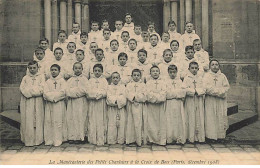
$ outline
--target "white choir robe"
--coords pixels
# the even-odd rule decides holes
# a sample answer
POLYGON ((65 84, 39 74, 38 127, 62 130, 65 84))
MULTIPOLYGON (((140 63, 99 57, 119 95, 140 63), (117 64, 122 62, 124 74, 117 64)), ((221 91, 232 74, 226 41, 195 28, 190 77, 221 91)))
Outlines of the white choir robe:
MULTIPOLYGON (((45 59, 40 60, 36 59, 35 61, 37 61, 38 65, 38 72, 36 73, 44 75, 45 79, 49 78, 48 77, 48 75, 50 71, 49 66, 51 63, 52 62, 48 61, 45 59)), ((29 69, 27 69, 26 74, 30 74, 29 69)))
POLYGON ((148 42, 143 42, 142 40, 142 42, 138 44, 138 48, 143 49, 147 50, 146 51, 150 48, 151 44, 148 40, 148 42))
POLYGON ((146 82, 150 77, 150 68, 153 66, 147 62, 149 61, 145 61, 144 63, 141 63, 139 60, 136 64, 132 64, 132 68, 131 73, 132 71, 132 70, 137 69, 139 69, 140 70, 142 74, 140 75, 142 75, 141 78, 143 82, 146 82))
POLYGON ((107 91, 107 97, 106 101, 108 106, 107 109, 108 122, 107 139, 107 143, 110 144, 116 144, 116 143, 120 144, 124 144, 125 140, 125 136, 126 116, 126 108, 125 110, 126 102, 126 95, 125 90, 126 92, 125 86, 121 84, 115 85, 112 83, 108 86, 107 91))
POLYGON ((178 48, 182 48, 185 52, 185 47, 191 45, 189 46, 193 46, 193 41, 196 39, 200 39, 200 38, 195 32, 195 30, 194 30, 190 33, 189 34, 186 30, 185 33, 181 36, 180 40, 180 44, 183 45, 178 48))
POLYGON ((86 55, 86 54, 89 49, 89 44, 87 41, 85 44, 80 41, 76 44, 76 50, 81 49, 83 50, 85 55, 86 55))
POLYGON ((97 43, 104 37, 100 34, 103 34, 99 31, 101 30, 95 31, 91 30, 88 34, 88 38, 89 44, 92 42, 97 42, 97 43))
POLYGON ((166 86, 165 81, 159 78, 160 79, 154 80, 156 79, 150 79, 146 84, 147 99, 148 103, 147 102, 146 107, 143 113, 144 127, 144 145, 148 139, 148 142, 155 143, 161 145, 165 145, 166 143, 166 117, 165 112, 166 92, 166 86))
POLYGON ((68 74, 72 76, 74 74, 73 69, 73 65, 76 61, 76 54, 74 51, 73 53, 67 52, 68 53, 64 54, 62 60, 63 58, 66 63, 66 68, 68 72, 68 74))
POLYGON ((104 40, 104 38, 98 42, 98 44, 99 48, 103 49, 104 53, 107 53, 110 49, 110 43, 111 39, 107 40, 104 40))
MULTIPOLYGON (((84 59, 80 62, 83 66, 83 68, 82 75, 88 79, 89 79, 90 71, 89 73, 90 67, 90 63, 88 62, 84 59)), ((75 63, 78 62, 77 60, 75 63)))
POLYGON ((205 104, 205 133, 207 138, 216 140, 220 137, 222 139, 226 137, 226 131, 229 127, 227 113, 227 93, 229 89, 230 88, 229 83, 225 75, 219 70, 217 73, 213 73, 212 71, 205 73, 204 78, 204 84, 206 89, 205 104))
POLYGON ((68 68, 71 66, 67 64, 67 60, 66 62, 62 57, 62 59, 58 61, 59 60, 55 60, 49 64, 48 69, 47 79, 48 78, 52 77, 51 76, 51 74, 50 69, 53 64, 57 64, 59 65, 61 69, 60 70, 60 74, 58 74, 64 78, 65 75, 71 74, 71 70, 70 72, 68 68))
MULTIPOLYGON (((162 62, 158 65, 158 66, 160 70, 160 77, 163 79, 167 79, 169 78, 168 69, 169 65, 173 65, 173 64, 177 66, 177 69, 179 69, 180 65, 175 63, 176 62, 170 61, 172 62, 167 63, 164 61, 162 62)), ((178 72, 177 78, 180 79, 180 76, 178 72)))
POLYGON ((186 92, 187 94, 185 102, 184 107, 186 118, 187 123, 186 127, 187 131, 187 139, 191 142, 197 141, 200 142, 205 142, 205 137, 204 116, 204 101, 205 89, 203 86, 202 76, 198 75, 194 75, 190 73, 185 77, 183 82, 186 87, 186 92), (197 94, 194 93, 196 92, 197 94))
POLYGON ((128 144, 136 142, 138 146, 142 145, 143 125, 143 116, 144 104, 146 100, 146 86, 142 81, 136 82, 132 80, 131 82, 127 84, 126 88, 127 106, 127 111, 126 140, 126 144, 128 144))
POLYGON ((134 31, 134 23, 133 22, 129 23, 131 24, 125 23, 122 29, 124 31, 128 31, 130 36, 130 39, 132 35, 135 34, 134 31))
POLYGON ((106 59, 102 59, 101 61, 96 61, 98 60, 94 59, 90 62, 89 66, 89 70, 90 76, 89 74, 90 78, 93 78, 94 77, 93 68, 96 64, 101 64, 103 67, 103 73, 102 77, 103 76, 108 79, 108 77, 109 79, 111 75, 109 69, 110 69, 108 64, 107 63, 106 59))
POLYGON ((44 86, 44 91, 43 96, 46 101, 45 108, 44 132, 44 135, 45 145, 50 145, 59 146, 63 143, 61 142, 67 141, 67 133, 66 106, 65 101, 67 84, 63 78, 60 75, 55 78, 51 77, 51 78, 47 80, 44 86))
POLYGON ((165 42, 161 41, 158 45, 160 46, 162 51, 164 51, 166 49, 170 49, 170 40, 169 42, 165 42))
POLYGON ((87 125, 88 118, 87 120, 88 106, 86 97, 87 91, 88 79, 81 74, 80 76, 76 76, 76 75, 72 76, 67 82, 66 94, 68 98, 66 116, 67 116, 68 132, 68 140, 79 140, 84 141, 84 138, 87 132, 87 125))
MULTIPOLYGON (((48 61, 49 62, 54 60, 55 58, 52 51, 48 48, 45 50, 45 55, 43 59, 44 61, 48 61)), ((33 56, 33 60, 38 61, 38 60, 36 56, 34 52, 33 56)))
POLYGON ((80 37, 81 31, 80 30, 76 33, 72 32, 72 34, 68 36, 68 40, 69 42, 73 42, 77 44, 78 43, 80 42, 80 37))
POLYGON ((122 52, 118 49, 117 51, 112 51, 110 48, 109 51, 105 53, 105 58, 107 62, 107 64, 113 66, 114 65, 118 65, 119 64, 118 59, 118 55, 122 52))
POLYGON ((170 34, 170 41, 175 40, 176 40, 180 43, 181 34, 179 33, 175 30, 176 31, 170 31, 169 29, 168 33, 170 34))
POLYGON ((200 66, 201 70, 206 71, 210 70, 209 69, 209 56, 208 52, 203 49, 199 50, 201 51, 196 51, 194 55, 194 58, 200 63, 201 67, 200 66))
POLYGON ((155 64, 157 65, 161 63, 163 59, 163 50, 159 44, 157 44, 157 45, 153 47, 151 44, 147 50, 147 59, 150 64, 155 64))
POLYGON ((85 56, 86 61, 92 62, 90 61, 95 60, 96 60, 95 55, 95 53, 92 53, 91 50, 87 50, 86 49, 85 56))
POLYGON ((122 40, 121 39, 121 35, 123 31, 123 29, 119 30, 118 32, 117 28, 111 35, 111 39, 116 39, 118 41, 122 40))
POLYGON ((143 39, 140 33, 140 35, 136 35, 135 33, 130 37, 136 40, 137 41, 137 45, 138 47, 141 42, 142 44, 143 39))
POLYGON ((127 64, 123 66, 119 65, 111 66, 109 72, 110 70, 110 74, 112 74, 114 72, 118 72, 120 75, 121 80, 120 81, 121 84, 127 85, 127 83, 129 83, 131 79, 131 73, 132 75, 131 69, 131 65, 129 64, 127 64))
POLYGON ((181 62, 180 63, 180 67, 179 71, 180 77, 183 79, 184 78, 190 73, 189 68, 189 63, 192 62, 197 62, 199 66, 198 74, 201 75, 203 75, 203 70, 200 69, 204 69, 200 67, 200 62, 198 62, 196 58, 188 59, 187 57, 181 62))
POLYGON ((161 41, 161 37, 155 30, 152 32, 151 33, 148 29, 147 31, 149 32, 150 36, 153 34, 157 35, 158 39, 158 43, 162 42, 161 41))
POLYGON ((172 51, 173 55, 173 58, 172 59, 174 63, 179 64, 180 64, 185 61, 186 56, 184 52, 180 50, 176 50, 178 51, 172 51))
POLYGON ((119 50, 126 53, 129 48, 128 46, 128 42, 129 41, 125 42, 120 39, 119 42, 119 50))
POLYGON ((53 45, 53 54, 55 50, 55 49, 59 47, 60 48, 62 48, 64 55, 67 51, 67 48, 68 42, 66 39, 65 42, 61 43, 62 42, 55 42, 53 45))
POLYGON ((128 63, 131 64, 136 64, 138 61, 138 49, 132 50, 130 50, 129 47, 126 51, 126 53, 128 56, 128 63))
POLYGON ((29 73, 25 76, 24 76, 20 85, 20 90, 22 94, 20 103, 21 119, 20 131, 21 137, 21 141, 26 145, 24 146, 29 146, 40 145, 43 141, 43 133, 44 127, 43 129, 44 117, 44 103, 42 95, 43 93, 43 86, 45 82, 45 79, 43 75, 38 73, 34 75, 33 75, 29 73))
POLYGON ((170 76, 166 81, 167 89, 167 97, 165 113, 166 114, 167 132, 167 143, 171 143, 174 142, 184 144, 186 141, 186 124, 184 108, 184 99, 186 95, 185 87, 184 87, 182 82, 179 78, 171 79, 170 80, 170 76))
POLYGON ((96 78, 96 77, 89 79, 88 98, 89 103, 88 122, 88 141, 92 144, 100 145, 104 145, 106 143, 107 125, 107 116, 106 97, 106 93, 108 85, 107 81, 104 77, 100 76, 102 77, 96 78))

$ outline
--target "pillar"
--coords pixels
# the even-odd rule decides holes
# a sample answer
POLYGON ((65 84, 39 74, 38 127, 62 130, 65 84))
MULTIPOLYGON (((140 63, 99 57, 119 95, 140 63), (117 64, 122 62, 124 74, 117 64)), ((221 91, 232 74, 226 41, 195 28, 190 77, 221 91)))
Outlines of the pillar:
MULTIPOLYGON (((260 120, 260 89, 259 82, 257 82, 256 88, 256 110, 258 114, 258 120, 260 120)), ((260 74, 260 65, 258 64, 257 63, 258 69, 258 74, 260 74)), ((256 81, 259 81, 260 79, 259 79, 259 75, 257 75, 257 79, 259 80, 256 81)))
POLYGON ((45 32, 45 36, 50 42, 51 44, 51 0, 44 0, 44 18, 45 32))
POLYGON ((180 2, 180 32, 182 35, 185 31, 185 3, 184 5, 185 0, 180 0, 179 4, 180 2))
POLYGON ((72 23, 73 19, 72 6, 72 0, 68 0, 67 5, 68 9, 67 10, 68 13, 67 20, 68 18, 67 23, 67 35, 70 34, 71 34, 72 30, 72 23))
POLYGON ((75 22, 79 23, 81 26, 81 0, 74 0, 75 5, 74 3, 75 7, 75 22))
POLYGON ((52 41, 53 43, 57 41, 58 35, 58 4, 57 0, 52 0, 52 41))
POLYGON ((173 0, 172 2, 171 0, 171 17, 173 21, 175 21, 176 24, 178 24, 178 17, 177 13, 178 11, 178 7, 177 0, 173 0))
POLYGON ((209 20, 208 13, 209 15, 208 10, 209 6, 207 5, 209 4, 208 0, 202 0, 202 39, 201 37, 202 41, 202 44, 204 49, 208 50, 209 46, 209 20))
POLYGON ((167 31, 168 29, 168 23, 170 20, 170 0, 164 0, 163 13, 163 31, 167 31))
POLYGON ((60 0, 60 30, 64 30, 67 31, 67 8, 66 6, 67 0, 60 0))
POLYGON ((82 25, 82 31, 89 32, 89 26, 90 28, 89 21, 89 0, 83 0, 83 10, 82 25))
POLYGON ((192 21, 192 0, 185 0, 185 4, 186 14, 186 21, 192 21))
POLYGON ((202 24, 201 26, 202 18, 202 14, 201 9, 202 11, 201 6, 201 0, 195 0, 194 3, 195 8, 194 13, 195 17, 194 18, 194 23, 195 27, 194 27, 196 31, 196 35, 197 33, 201 38, 202 33, 201 35, 201 28, 202 24))

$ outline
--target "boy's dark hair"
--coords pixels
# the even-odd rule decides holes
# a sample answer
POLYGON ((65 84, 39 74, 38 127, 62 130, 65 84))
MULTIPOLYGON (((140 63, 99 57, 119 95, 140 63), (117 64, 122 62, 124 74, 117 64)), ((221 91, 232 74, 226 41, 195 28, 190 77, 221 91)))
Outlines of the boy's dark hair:
POLYGON ((74 67, 76 64, 80 64, 83 70, 83 66, 81 62, 75 62, 73 65, 73 70, 74 68, 74 67))
POLYGON ((109 31, 111 34, 111 30, 106 28, 107 29, 103 29, 103 34, 105 31, 109 31))
POLYGON ((189 63, 189 69, 191 65, 197 65, 199 68, 199 64, 195 61, 193 61, 189 63))
POLYGON ((121 36, 125 33, 129 34, 127 35, 130 36, 128 31, 123 31, 121 34, 121 36))
POLYGON ((39 41, 39 45, 42 41, 46 41, 49 45, 49 40, 48 39, 44 37, 45 38, 41 38, 39 41))
POLYGON ((64 33, 67 37, 66 31, 64 30, 59 30, 58 35, 62 33, 64 33))
POLYGON ((116 41, 119 46, 119 44, 118 40, 114 39, 110 41, 110 45, 111 47, 111 43, 115 41, 115 43, 116 41))
POLYGON ((36 64, 38 68, 38 62, 34 60, 33 60, 29 62, 27 66, 34 65, 36 64))
POLYGON ((35 54, 37 50, 38 51, 43 51, 43 52, 45 56, 45 50, 43 48, 39 47, 37 47, 34 52, 35 54))
POLYGON ((170 36, 169 32, 166 32, 166 31, 162 33, 163 34, 161 35, 166 34, 170 36))
POLYGON ((189 45, 190 46, 186 46, 185 48, 185 52, 187 52, 189 50, 193 50, 194 52, 194 47, 189 45))
POLYGON ((83 53, 84 56, 84 50, 80 49, 78 49, 78 51, 77 49, 75 53, 77 53, 79 51, 83 53))
POLYGON ((99 51, 101 51, 104 55, 104 53, 103 49, 99 48, 95 50, 95 54, 96 56, 96 52, 99 51))
POLYGON ((103 68, 102 64, 95 64, 93 68, 93 72, 95 68, 100 68, 102 71, 103 73, 103 68))
POLYGON ((158 66, 156 65, 152 65, 151 69, 150 67, 150 72, 151 74, 151 70, 154 68, 158 68, 160 73, 160 70, 158 66))
POLYGON ((136 72, 140 73, 140 76, 142 76, 141 70, 139 69, 133 69, 132 72, 132 76, 134 72, 136 72))
POLYGON ((103 21, 102 19, 102 25, 104 22, 108 22, 108 20, 104 19, 103 21))
POLYGON ((139 25, 134 25, 134 29, 136 27, 141 27, 141 25, 137 24, 139 25))
POLYGON ((172 64, 168 66, 168 73, 169 71, 169 70, 173 70, 178 71, 178 69, 176 65, 172 64))
POLYGON ((59 47, 58 47, 56 48, 55 48, 53 53, 57 52, 55 51, 57 50, 61 50, 63 54, 63 49, 59 47))
POLYGON ((168 27, 170 24, 174 24, 176 27, 176 25, 175 21, 172 20, 168 22, 168 27))
POLYGON ((128 40, 128 46, 130 42, 130 41, 134 41, 136 44, 137 46, 137 40, 133 38, 132 38, 128 40))
POLYGON ((97 23, 99 26, 99 22, 94 20, 92 20, 91 22, 91 26, 93 23, 97 23))
POLYGON ((75 24, 76 24, 80 26, 81 25, 77 22, 72 23, 75 24))
POLYGON ((179 47, 179 42, 176 40, 172 40, 170 44, 170 47, 174 41, 175 42, 178 44, 179 47))
POLYGON ((194 39, 193 42, 194 45, 194 42, 201 41, 200 39, 194 39))
POLYGON ((159 39, 159 37, 155 34, 151 34, 150 36, 150 40, 154 35, 157 39, 158 41, 159 39))
POLYGON ((113 74, 118 74, 120 78, 120 74, 116 71, 114 71, 113 73, 112 71, 111 78, 113 74))
POLYGON ((126 57, 127 61, 128 59, 128 55, 126 53, 123 52, 119 53, 118 57, 118 61, 120 57, 126 57))
POLYGON ((61 67, 57 64, 53 64, 52 66, 51 64, 50 70, 52 67, 56 67, 60 72, 61 67))
POLYGON ((76 43, 74 42, 69 42, 67 45, 67 49, 69 45, 70 44, 74 44, 76 48, 76 43))
POLYGON ((147 58, 147 51, 145 49, 141 49, 138 51, 138 55, 140 52, 144 52, 146 55, 147 58))
POLYGON ((125 17, 128 15, 130 15, 132 17, 131 13, 127 13, 126 12, 125 17))
POLYGON ((149 21, 148 23, 148 27, 150 25, 154 25, 155 27, 155 22, 151 21, 149 21))
POLYGON ((211 63, 214 61, 218 62, 219 66, 220 65, 219 61, 216 59, 211 59, 209 63, 209 67, 211 67, 211 63))
POLYGON ((191 21, 186 21, 185 24, 186 25, 190 23, 193 24, 191 21))
POLYGON ((167 51, 171 52, 172 56, 174 54, 172 53, 171 49, 166 49, 163 51, 163 55, 167 52, 169 52, 167 51))
POLYGON ((80 38, 82 38, 82 36, 87 36, 88 38, 88 33, 87 32, 83 32, 80 34, 80 38))

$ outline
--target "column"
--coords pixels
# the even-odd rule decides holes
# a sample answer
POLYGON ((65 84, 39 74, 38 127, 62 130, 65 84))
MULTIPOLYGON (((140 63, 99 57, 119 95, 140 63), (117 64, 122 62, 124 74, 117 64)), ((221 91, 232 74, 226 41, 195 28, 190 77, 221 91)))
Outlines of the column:
POLYGON ((185 5, 184 4, 185 0, 180 0, 180 32, 182 35, 185 31, 185 5))
POLYGON ((58 6, 57 2, 58 4, 57 0, 52 0, 52 39, 53 43, 57 41, 58 35, 58 6))
POLYGON ((188 21, 192 21, 192 0, 185 0, 185 4, 186 14, 186 23, 188 21))
POLYGON ((60 0, 60 30, 64 30, 67 31, 67 11, 66 4, 67 0, 60 0))
POLYGON ((171 17, 173 21, 175 21, 176 24, 178 24, 178 17, 177 13, 178 11, 178 7, 177 0, 172 0, 171 3, 171 17))
POLYGON ((81 0, 74 0, 75 6, 75 22, 79 23, 81 26, 81 0))
POLYGON ((51 0, 44 0, 44 18, 45 32, 45 36, 50 42, 51 44, 51 0))
POLYGON ((201 6, 201 0, 195 0, 194 3, 195 8, 194 13, 195 13, 194 22, 195 27, 194 27, 196 31, 196 35, 197 33, 201 38, 202 33, 201 35, 201 28, 202 24, 201 26, 202 18, 202 16, 201 9, 202 11, 201 6))
POLYGON ((89 0, 83 0, 83 13, 82 24, 81 28, 82 26, 82 31, 89 32, 89 25, 90 27, 89 22, 89 0))
POLYGON ((168 23, 170 20, 170 0, 164 0, 163 13, 163 31, 167 31, 168 29, 168 23))
POLYGON ((202 44, 204 49, 208 50, 209 46, 209 24, 208 9, 209 6, 207 5, 209 4, 208 1, 209 0, 202 0, 202 39, 201 37, 202 41, 202 44))
POLYGON ((67 23, 67 35, 70 34, 71 34, 72 30, 72 22, 73 18, 72 7, 72 0, 68 0, 67 5, 68 9, 67 13, 68 12, 67 20, 68 18, 67 23))

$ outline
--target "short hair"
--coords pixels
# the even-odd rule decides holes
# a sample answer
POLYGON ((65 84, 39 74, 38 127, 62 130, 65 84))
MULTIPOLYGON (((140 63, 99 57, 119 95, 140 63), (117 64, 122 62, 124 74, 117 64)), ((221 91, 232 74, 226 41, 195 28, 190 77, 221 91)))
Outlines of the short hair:
POLYGON ((119 21, 119 22, 123 23, 123 21, 118 19, 119 20, 115 20, 115 22, 119 21))
POLYGON ((168 27, 170 24, 174 24, 176 27, 176 25, 175 21, 172 20, 168 22, 168 27))
POLYGON ((171 47, 172 43, 176 42, 178 45, 179 47, 179 42, 176 40, 172 40, 170 44, 171 47))
POLYGON ((82 36, 87 36, 88 38, 88 33, 87 32, 83 32, 80 34, 80 38, 82 38, 82 36))
POLYGON ((194 24, 190 21, 186 21, 185 24, 186 25, 190 23, 193 25, 194 24))
POLYGON ((36 64, 38 68, 38 62, 34 60, 31 61, 30 60, 27 66, 34 65, 36 64))
POLYGON ((58 36, 62 33, 64 33, 67 37, 66 31, 64 30, 60 30, 59 29, 58 36))
POLYGON ((195 41, 196 42, 200 41, 201 43, 201 40, 199 39, 194 39, 193 41, 193 45, 195 41))
POLYGON ((169 71, 169 70, 173 70, 178 71, 178 69, 176 65, 172 64, 168 66, 168 73, 169 71))
POLYGON ((128 31, 124 31, 121 33, 121 37, 124 33, 127 33, 129 37, 129 32, 128 31))
POLYGON ((136 44, 137 46, 137 40, 133 38, 132 38, 128 40, 128 46, 130 42, 130 41, 134 41, 136 44))
POLYGON ((67 45, 67 49, 69 45, 70 44, 74 44, 76 48, 76 43, 74 42, 69 42, 67 45))
POLYGON ((145 53, 147 57, 147 51, 144 49, 140 49, 138 52, 138 54, 141 52, 145 53))
POLYGON ((93 41, 89 44, 91 45, 92 44, 97 44, 98 46, 97 42, 93 41))
POLYGON ((169 32, 163 32, 162 35, 165 34, 169 35, 170 36, 169 32))
POLYGON ((131 13, 127 13, 126 12, 125 17, 128 15, 130 15, 132 17, 131 13))
POLYGON ((118 40, 114 39, 110 41, 110 47, 113 41, 114 43, 114 41, 117 42, 118 46, 119 44, 118 40))
POLYGON ((108 22, 108 20, 104 19, 103 21, 102 19, 102 24, 106 22, 108 22))
POLYGON ((99 48, 95 50, 95 56, 97 51, 101 51, 103 55, 104 53, 103 49, 99 48))
POLYGON ((159 37, 155 34, 151 34, 150 36, 150 40, 154 35, 157 39, 158 41, 159 39, 159 37))
POLYGON ((91 22, 91 26, 93 23, 97 23, 99 26, 99 22, 94 20, 92 20, 91 22))
POLYGON ((216 59, 211 59, 209 63, 209 67, 211 67, 211 63, 214 61, 218 62, 219 66, 220 65, 219 61, 216 59))
POLYGON ((63 49, 59 47, 58 47, 54 49, 54 54, 56 51, 57 50, 61 50, 63 54, 63 49))
POLYGON ((51 65, 50 69, 54 67, 56 67, 60 72, 61 67, 57 64, 52 64, 54 65, 51 65))
POLYGON ((107 29, 103 29, 103 34, 105 31, 109 31, 111 34, 111 30, 106 28, 107 29))
POLYGON ((41 47, 37 47, 34 52, 35 53, 38 51, 42 51, 44 54, 45 56, 45 50, 41 47))
POLYGON ((163 52, 163 56, 164 56, 166 52, 170 52, 173 56, 172 50, 171 52, 171 49, 165 49, 163 52))
POLYGON ((187 52, 189 50, 193 50, 194 52, 194 47, 190 45, 189 45, 185 47, 185 52, 187 52))
POLYGON ((42 41, 46 41, 49 45, 49 40, 48 39, 44 37, 45 38, 41 38, 39 41, 39 45, 42 41))
POLYGON ((79 26, 81 25, 77 22, 72 23, 74 24, 78 24, 79 26))
POLYGON ((134 25, 134 29, 136 27, 141 27, 141 25, 134 25))
POLYGON ((148 23, 148 27, 150 25, 154 25, 155 27, 155 22, 151 21, 149 21, 148 23))
POLYGON ((126 53, 122 52, 120 53, 119 53, 118 57, 118 61, 120 57, 125 57, 128 61, 128 55, 126 53))
POLYGON ((103 65, 101 64, 95 64, 93 67, 93 72, 95 68, 100 68, 102 71, 103 73, 103 65))
POLYGON ((73 70, 74 68, 74 67, 76 64, 80 64, 83 70, 83 64, 80 62, 75 62, 73 65, 73 70))
POLYGON ((75 51, 77 52, 76 53, 79 51, 83 53, 84 56, 84 50, 80 49, 79 49, 75 51))
POLYGON ((197 65, 199 68, 199 64, 195 61, 193 61, 189 63, 189 69, 191 65, 197 65))
POLYGON ((150 72, 151 74, 151 70, 154 68, 158 68, 160 73, 160 70, 158 66, 156 65, 152 65, 151 69, 150 67, 150 72))
POLYGON ((111 78, 113 74, 118 74, 120 78, 120 74, 116 71, 114 72, 112 72, 111 76, 111 78))
POLYGON ((142 76, 142 73, 140 69, 133 69, 132 72, 132 76, 134 72, 136 72, 140 73, 140 76, 142 76))

